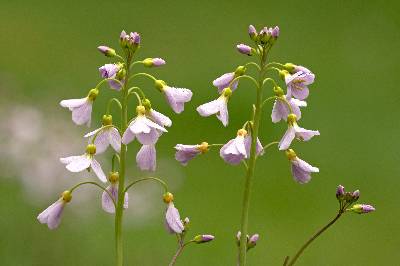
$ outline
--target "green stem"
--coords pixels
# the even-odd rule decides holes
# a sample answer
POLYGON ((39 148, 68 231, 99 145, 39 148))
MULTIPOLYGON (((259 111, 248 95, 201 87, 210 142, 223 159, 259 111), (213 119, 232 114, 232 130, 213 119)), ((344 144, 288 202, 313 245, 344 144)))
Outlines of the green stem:
MULTIPOLYGON (((126 165, 126 160, 127 146, 122 143, 121 146, 120 157, 120 161, 118 193, 118 198, 116 211, 115 216, 115 232, 116 254, 116 266, 123 266, 123 250, 122 227, 123 210, 124 200, 124 189, 125 185, 126 165)), ((126 67, 126 74, 124 85, 122 92, 122 97, 121 101, 122 105, 121 114, 121 132, 125 132, 127 125, 128 120, 127 109, 128 97, 129 67, 126 67)), ((127 60, 126 66, 130 65, 132 59, 131 55, 128 55, 127 60)))
POLYGON ((256 149, 257 141, 262 111, 263 95, 263 91, 262 87, 263 83, 263 73, 267 54, 267 50, 264 48, 262 52, 260 70, 259 75, 259 79, 257 83, 257 92, 252 132, 251 131, 252 139, 250 153, 246 174, 244 191, 243 198, 242 212, 241 219, 241 234, 239 252, 239 266, 246 266, 247 241, 248 227, 248 217, 250 204, 250 200, 251 190, 255 168, 256 162, 256 149))
POLYGON ((164 188, 165 192, 168 192, 168 187, 166 183, 162 180, 160 178, 152 177, 145 177, 134 181, 131 183, 126 187, 124 192, 127 192, 131 187, 140 182, 148 180, 151 180, 159 182, 164 188))
POLYGON ((112 201, 114 205, 115 208, 116 204, 116 203, 112 195, 107 189, 95 182, 89 181, 85 182, 83 182, 79 183, 70 189, 69 191, 72 193, 74 190, 83 185, 89 184, 94 185, 98 187, 102 190, 108 194, 112 201))
POLYGON ((342 216, 343 212, 341 209, 334 219, 329 222, 329 223, 319 230, 304 244, 302 246, 293 258, 289 261, 288 257, 285 259, 284 266, 293 266, 297 260, 302 254, 307 247, 320 235, 331 226, 342 216))
MULTIPOLYGON (((133 75, 128 79, 129 81, 134 78, 140 76, 144 76, 148 78, 153 80, 154 81, 158 80, 153 76, 149 74, 144 72, 139 72, 141 73, 137 73, 133 75)), ((127 76, 128 77, 128 73, 127 76)))

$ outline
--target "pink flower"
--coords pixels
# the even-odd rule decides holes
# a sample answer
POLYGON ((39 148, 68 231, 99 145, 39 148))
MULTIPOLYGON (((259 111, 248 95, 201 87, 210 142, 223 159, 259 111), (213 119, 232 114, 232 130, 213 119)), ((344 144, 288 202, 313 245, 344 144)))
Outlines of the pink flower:
POLYGON ((136 156, 136 160, 138 167, 142 170, 144 170, 155 171, 156 167, 156 150, 154 144, 149 144, 151 145, 143 145, 139 151, 136 156))
POLYGON ((165 60, 164 60, 161 58, 147 58, 143 60, 143 62, 144 66, 149 67, 156 67, 161 66, 165 64, 166 64, 165 60))
POLYGON ((250 46, 243 44, 239 44, 238 46, 237 44, 237 49, 240 53, 250 56, 252 55, 252 48, 250 46))
MULTIPOLYGON (((218 88, 219 93, 223 93, 222 92, 224 89, 229 87, 229 85, 235 77, 235 73, 233 72, 229 72, 231 73, 226 73, 219 77, 213 81, 213 85, 218 88)), ((237 88, 238 84, 238 80, 237 80, 231 84, 230 89, 233 91, 237 88)))
POLYGON ((311 165, 297 157, 296 153, 291 149, 290 149, 286 151, 286 154, 291 163, 292 173, 294 180, 301 184, 304 184, 309 182, 311 178, 311 173, 319 172, 319 169, 316 167, 311 166, 311 165))
POLYGON ((287 73, 286 71, 285 78, 285 82, 287 86, 287 96, 290 97, 292 96, 300 100, 304 100, 308 97, 309 93, 308 85, 312 84, 314 82, 315 76, 312 72, 308 72, 299 71, 292 75, 287 73))
POLYGON ((184 230, 184 226, 180 218, 180 215, 178 209, 176 209, 172 201, 168 205, 165 218, 166 218, 166 226, 167 230, 171 233, 181 234, 184 230))
POLYGON ((146 115, 153 121, 159 125, 163 127, 168 127, 172 126, 172 122, 170 118, 159 112, 153 109, 150 109, 150 110, 146 112, 146 115))
MULTIPOLYGON (((285 103, 284 99, 279 97, 275 101, 273 107, 271 116, 273 124, 274 123, 276 123, 283 119, 286 121, 288 116, 290 112, 288 105, 285 103)), ((301 101, 297 99, 284 96, 283 95, 289 104, 290 105, 293 112, 296 116, 298 121, 301 117, 301 114, 300 107, 306 107, 307 105, 306 101, 301 101)))
POLYGON ((78 156, 73 156, 62 158, 60 158, 60 162, 64 164, 66 164, 66 168, 71 172, 80 172, 89 168, 90 167, 94 172, 99 179, 103 182, 107 182, 107 179, 100 165, 97 160, 94 159, 94 154, 96 154, 96 146, 93 144, 89 144, 86 149, 86 153, 82 155, 78 156))
POLYGON ((94 100, 95 100, 99 92, 98 89, 94 89, 90 90, 87 97, 79 99, 75 99, 63 100, 59 103, 63 107, 69 108, 70 111, 72 111, 72 119, 75 124, 80 125, 87 124, 85 125, 90 126, 91 120, 92 105, 94 100))
POLYGON ((71 192, 69 191, 64 191, 62 194, 61 198, 59 199, 42 212, 37 216, 38 221, 43 224, 47 224, 48 228, 52 230, 56 228, 60 225, 61 221, 61 217, 64 209, 65 204, 71 201, 72 197, 71 192))
POLYGON ((126 130, 123 135, 122 139, 122 143, 126 144, 126 145, 130 143, 136 137, 140 143, 144 145, 155 144, 160 136, 161 132, 167 132, 167 130, 163 127, 147 118, 145 115, 145 106, 138 106, 137 109, 138 116, 131 122, 126 130))
POLYGON ((109 79, 116 79, 120 81, 121 82, 118 82, 114 80, 109 80, 108 82, 111 88, 117 90, 117 91, 121 90, 121 84, 125 83, 124 82, 124 78, 119 76, 118 74, 123 67, 122 64, 116 63, 118 64, 106 64, 103 66, 99 68, 100 75, 104 78, 109 79))
POLYGON ((319 131, 309 130, 299 127, 296 121, 296 115, 292 114, 290 114, 287 118, 288 124, 288 128, 286 132, 282 138, 278 146, 279 146, 279 150, 285 150, 289 148, 294 138, 296 138, 303 141, 307 141, 311 139, 312 137, 316 135, 320 135, 319 131))
POLYGON ((181 113, 184 109, 184 105, 185 103, 190 101, 192 97, 193 93, 188 89, 184 88, 179 88, 171 87, 167 86, 165 82, 161 80, 157 80, 155 83, 156 88, 163 92, 167 101, 175 113, 181 113))
POLYGON ((375 211, 375 209, 372 205, 362 204, 354 204, 349 210, 359 214, 364 214, 375 211))
POLYGON ((204 142, 199 145, 189 145, 177 144, 175 147, 176 151, 175 156, 176 160, 180 162, 182 165, 186 166, 189 160, 193 159, 196 156, 201 153, 204 153, 208 151, 209 146, 207 142, 204 142))
POLYGON ((217 118, 221 121, 224 126, 228 125, 229 116, 227 107, 227 103, 233 91, 229 88, 225 88, 219 98, 208 103, 201 105, 196 109, 201 116, 206 117, 211 115, 216 114, 217 118))
MULTIPOLYGON (((102 196, 102 206, 103 210, 109 213, 115 213, 115 207, 113 201, 107 192, 103 191, 102 196)), ((118 182, 111 182, 111 183, 106 189, 112 196, 115 202, 119 201, 118 200, 118 182)), ((128 208, 129 196, 127 192, 125 192, 123 208, 126 209, 128 208)))
MULTIPOLYGON (((103 126, 93 131, 88 133, 83 137, 88 138, 89 138, 89 142, 92 142, 93 138, 96 136, 94 143, 96 147, 96 154, 104 153, 110 144, 118 154, 120 152, 121 144, 121 137, 118 130, 112 126, 112 122, 108 124, 104 122, 104 116, 103 118, 103 126)), ((106 117, 108 118, 112 116, 105 116, 106 117)))
MULTIPOLYGON (((239 164, 243 159, 247 159, 250 155, 251 141, 251 136, 246 133, 248 132, 244 129, 239 129, 237 133, 237 137, 231 140, 220 149, 220 155, 224 160, 226 162, 233 165, 239 164)), ((261 154, 263 150, 263 147, 257 138, 257 145, 256 149, 257 151, 257 155, 261 154)))

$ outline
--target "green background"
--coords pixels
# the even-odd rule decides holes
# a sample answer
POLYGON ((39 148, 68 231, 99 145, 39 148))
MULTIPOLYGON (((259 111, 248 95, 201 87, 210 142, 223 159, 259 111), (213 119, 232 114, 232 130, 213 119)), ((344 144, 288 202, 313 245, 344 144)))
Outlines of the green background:
MULTIPOLYGON (((118 48, 118 37, 121 30, 138 31, 142 36, 142 47, 138 54, 139 59, 150 56, 166 58, 167 66, 149 71, 173 85, 192 89, 194 96, 181 115, 174 114, 161 96, 146 79, 139 82, 151 99, 155 108, 172 118, 174 125, 160 140, 157 147, 159 164, 157 175, 168 180, 182 216, 189 216, 192 222, 190 234, 213 233, 216 240, 206 245, 189 246, 176 265, 234 265, 237 254, 234 237, 239 228, 244 170, 242 166, 234 167, 223 163, 216 148, 183 167, 173 160, 175 143, 194 144, 205 140, 211 143, 223 143, 232 138, 248 116, 255 97, 255 90, 250 82, 244 80, 229 102, 230 124, 225 129, 215 117, 201 118, 195 110, 197 106, 218 96, 210 82, 223 73, 231 71, 251 59, 235 52, 236 43, 248 42, 247 25, 280 25, 281 35, 271 54, 271 60, 305 65, 317 74, 300 124, 308 129, 319 129, 322 135, 306 143, 297 143, 293 146, 301 158, 320 168, 309 184, 299 185, 292 180, 287 159, 274 148, 258 160, 250 213, 250 232, 257 232, 261 235, 257 247, 249 252, 248 265, 281 265, 285 256, 294 253, 306 238, 335 215, 337 204, 334 193, 337 185, 342 183, 348 190, 361 189, 361 202, 374 204, 378 211, 364 216, 348 214, 307 250, 297 265, 395 265, 399 259, 399 184, 398 106, 400 99, 397 89, 399 33, 398 3, 394 1, 169 1, 2 1, 0 12, 0 107, 3 127, 0 132, 0 229, 0 259, 2 265, 114 265, 113 219, 101 210, 97 191, 93 188, 84 188, 74 193, 74 200, 68 205, 59 230, 51 231, 36 221, 37 214, 57 198, 60 192, 85 178, 78 178, 64 170, 57 157, 35 150, 46 144, 47 137, 23 148, 29 157, 19 161, 8 153, 7 144, 20 141, 4 126, 12 110, 28 106, 41 114, 44 119, 40 126, 47 136, 65 135, 51 147, 63 155, 68 155, 61 148, 73 143, 82 148, 74 149, 72 155, 81 153, 85 142, 79 138, 88 129, 71 124, 69 112, 58 106, 60 99, 83 97, 100 79, 96 68, 110 61, 97 52, 96 47, 102 43, 118 48), (51 168, 61 172, 64 176, 52 176, 44 169, 43 173, 54 185, 49 188, 29 177, 29 168, 22 179, 21 171, 29 161, 41 156, 51 168), (65 125, 66 131, 47 132, 54 119, 65 125), (86 192, 91 193, 89 200, 80 200, 86 192), (57 185, 57 179, 62 181, 64 185, 57 185)), ((164 206, 157 183, 142 184, 130 191, 130 208, 125 213, 124 233, 126 265, 167 265, 176 248, 176 238, 166 233, 163 224, 164 206), (137 214, 151 208, 151 215, 145 217, 137 214)), ((271 126, 269 105, 264 113, 261 137, 264 144, 279 139, 285 129, 285 123, 271 126)), ((104 86, 93 112, 93 128, 97 127, 107 98, 117 94, 104 86)), ((131 178, 144 175, 136 170, 134 158, 138 145, 134 144, 128 153, 131 178)), ((28 119, 21 130, 28 132, 37 125, 36 119, 28 119)))

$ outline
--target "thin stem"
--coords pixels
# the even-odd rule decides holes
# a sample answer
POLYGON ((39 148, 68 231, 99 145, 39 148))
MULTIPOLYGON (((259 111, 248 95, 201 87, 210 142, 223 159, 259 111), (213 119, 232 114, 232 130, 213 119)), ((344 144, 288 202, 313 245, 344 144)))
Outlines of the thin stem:
POLYGON ((112 170, 114 173, 115 169, 115 159, 118 159, 118 163, 120 164, 120 156, 116 153, 114 153, 112 157, 112 170))
POLYGON ((253 62, 249 62, 247 63, 243 66, 247 66, 252 65, 256 67, 260 72, 261 68, 260 67, 257 63, 253 62))
POLYGON ((102 190, 108 194, 112 201, 114 205, 115 208, 116 204, 116 203, 112 195, 107 189, 95 182, 89 181, 85 182, 83 182, 79 183, 70 189, 69 191, 72 193, 74 190, 83 185, 89 184, 94 185, 98 187, 102 190))
POLYGON ((262 53, 260 60, 260 69, 258 82, 253 79, 256 83, 257 87, 257 92, 255 108, 253 120, 253 126, 251 134, 252 136, 249 161, 246 173, 244 192, 243 197, 243 202, 241 220, 241 233, 239 251, 239 266, 246 266, 247 241, 246 237, 248 233, 248 218, 250 203, 251 187, 252 185, 256 162, 256 152, 257 140, 261 117, 261 113, 263 97, 263 91, 262 86, 264 77, 263 76, 265 65, 266 57, 269 51, 265 48, 263 48, 262 53))
POLYGON ((133 91, 131 91, 128 95, 128 99, 130 95, 135 95, 137 99, 139 105, 142 105, 142 100, 140 96, 137 92, 133 91))
POLYGON ((121 87, 124 86, 121 82, 120 80, 113 78, 106 78, 108 79, 104 79, 99 82, 96 86, 95 88, 97 88, 97 89, 103 84, 106 82, 110 81, 114 81, 118 83, 119 83, 119 84, 121 87))
POLYGON ((111 98, 108 102, 106 110, 106 114, 109 115, 110 113, 111 105, 114 101, 116 103, 120 110, 122 110, 122 106, 120 101, 116 98, 111 98))
POLYGON ((285 67, 285 65, 277 62, 271 62, 266 65, 267 68, 274 65, 277 65, 281 67, 285 67))
POLYGON ((277 87, 277 84, 274 79, 270 78, 265 78, 263 81, 262 86, 264 86, 267 81, 269 81, 273 83, 274 87, 277 87))
POLYGON ((229 87, 231 87, 234 82, 240 79, 245 78, 251 80, 256 86, 257 87, 259 86, 258 82, 252 77, 248 75, 240 75, 242 76, 238 76, 233 79, 229 84, 229 87))
POLYGON ((271 100, 277 99, 277 96, 272 96, 267 98, 262 102, 261 107, 265 106, 264 105, 264 104, 271 100))
POLYGON ((134 65, 139 64, 143 64, 143 61, 136 61, 132 63, 131 63, 129 67, 130 68, 132 68, 134 65))
POLYGON ((195 242, 192 240, 188 242, 184 244, 183 245, 180 241, 179 244, 179 246, 177 250, 170 263, 169 262, 169 266, 172 266, 176 264, 177 259, 182 252, 185 247, 189 244, 195 242))
POLYGON ((136 77, 140 76, 144 76, 149 78, 153 80, 154 81, 158 80, 153 76, 147 73, 141 72, 142 73, 137 73, 129 77, 128 81, 129 81, 136 77))
POLYGON ((123 62, 125 62, 125 59, 121 56, 117 54, 114 56, 118 58, 123 62))
MULTIPOLYGON (((126 160, 127 146, 123 143, 121 144, 120 159, 119 184, 118 185, 118 198, 115 216, 115 227, 116 261, 116 266, 123 266, 123 249, 122 226, 124 198, 125 177, 126 173, 126 160)), ((131 64, 132 56, 130 52, 127 56, 126 65, 125 63, 126 72, 125 81, 123 86, 121 100, 122 104, 121 117, 121 132, 125 132, 127 127, 128 117, 127 111, 128 95, 128 88, 129 78, 130 71, 128 66, 131 64)))
POLYGON ((138 87, 135 86, 128 89, 128 95, 132 93, 133 91, 137 91, 141 96, 142 99, 145 99, 146 98, 144 92, 138 87))
POLYGON ((263 149, 264 151, 270 147, 271 146, 277 144, 279 144, 279 141, 276 141, 272 142, 264 146, 263 149))
POLYGON ((297 260, 302 254, 307 247, 319 236, 331 226, 342 216, 343 212, 341 209, 334 219, 329 222, 329 223, 319 230, 304 244, 303 244, 299 250, 296 254, 288 263, 284 264, 284 266, 293 266, 297 260))
POLYGON ((127 192, 131 187, 140 182, 150 180, 156 181, 160 183, 164 188, 165 192, 168 192, 168 187, 166 183, 162 180, 160 178, 152 177, 145 177, 134 181, 127 186, 124 191, 125 192, 127 192))

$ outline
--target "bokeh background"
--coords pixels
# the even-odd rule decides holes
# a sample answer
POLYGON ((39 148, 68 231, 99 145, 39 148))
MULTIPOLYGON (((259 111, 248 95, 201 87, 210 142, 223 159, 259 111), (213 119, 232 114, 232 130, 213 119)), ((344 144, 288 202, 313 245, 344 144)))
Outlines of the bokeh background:
MULTIPOLYGON (((247 26, 280 25, 281 35, 271 54, 271 60, 305 65, 314 71, 317 77, 300 124, 307 128, 320 130, 321 136, 307 143, 295 143, 295 149, 301 157, 321 169, 307 185, 299 185, 292 180, 287 159, 273 148, 258 161, 250 214, 250 231, 261 234, 258 246, 249 253, 248 265, 281 265, 285 256, 294 253, 307 237, 334 216, 337 208, 334 189, 341 183, 349 190, 361 189, 361 202, 374 204, 377 209, 375 213, 363 216, 348 214, 307 250, 297 265, 396 265, 400 259, 399 218, 399 110, 400 99, 397 86, 400 33, 399 4, 395 1, 210 1, 2 1, 0 12, 0 108, 1 112, 0 135, 0 265, 114 265, 113 218, 101 210, 99 190, 89 187, 79 189, 65 211, 59 230, 51 231, 36 221, 37 214, 58 198, 59 193, 80 181, 95 178, 91 175, 70 175, 58 161, 58 157, 82 153, 85 143, 82 135, 90 129, 75 126, 71 121, 69 112, 58 105, 61 99, 82 97, 100 80, 97 68, 111 61, 97 52, 96 47, 104 43, 117 48, 120 30, 139 31, 142 35, 142 48, 137 57, 163 57, 167 62, 167 66, 149 71, 173 85, 193 89, 194 96, 181 115, 174 115, 161 96, 146 79, 138 82, 150 97, 156 109, 170 116, 175 124, 158 142, 158 169, 156 175, 167 179, 182 215, 189 216, 192 222, 190 234, 213 233, 217 239, 206 245, 190 246, 180 258, 177 265, 235 265, 236 251, 234 237, 239 227, 244 169, 227 165, 219 158, 218 150, 213 150, 182 168, 174 159, 174 144, 179 143, 223 143, 234 136, 249 114, 255 93, 251 83, 245 80, 229 102, 231 120, 225 129, 215 117, 201 118, 195 110, 197 106, 216 97, 216 92, 210 82, 218 76, 251 59, 235 52, 235 44, 248 41, 247 26)), ((163 225, 164 205, 161 200, 162 189, 156 184, 147 182, 130 190, 130 208, 125 212, 124 231, 126 265, 167 265, 176 248, 176 238, 166 233, 163 225)), ((264 112, 261 140, 265 143, 279 139, 285 129, 284 122, 272 128, 269 105, 264 112)), ((104 86, 94 108, 93 128, 99 124, 107 99, 117 94, 104 86)), ((135 155, 138 145, 130 145, 129 158, 130 179, 145 175, 135 168, 135 155)), ((104 168, 109 169, 111 153, 101 159, 104 168)))

